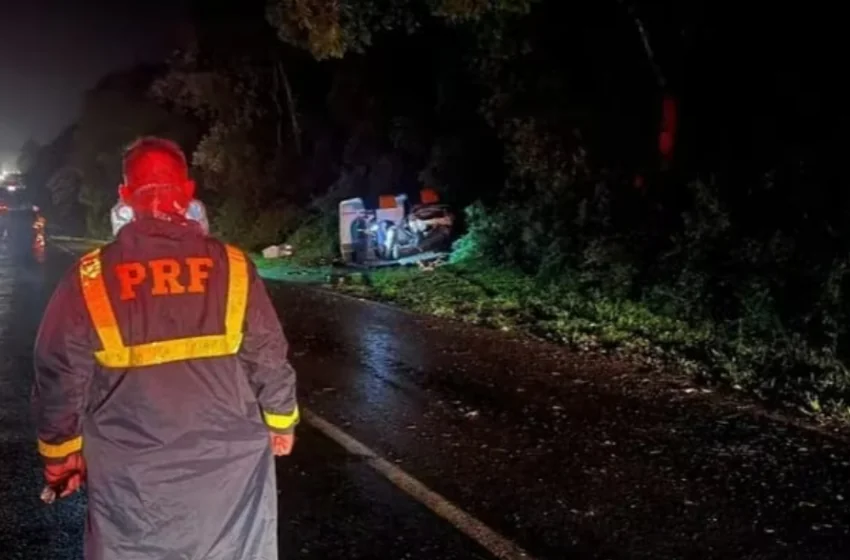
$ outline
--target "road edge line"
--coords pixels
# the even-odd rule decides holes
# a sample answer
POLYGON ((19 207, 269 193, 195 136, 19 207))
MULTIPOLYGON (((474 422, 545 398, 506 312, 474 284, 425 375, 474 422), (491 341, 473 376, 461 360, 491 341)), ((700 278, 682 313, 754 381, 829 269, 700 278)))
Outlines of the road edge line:
POLYGON ((70 249, 60 243, 58 244, 52 244, 52 247, 53 246, 64 252, 73 256, 79 257, 80 255, 71 249, 70 249))
POLYGON ((302 416, 305 422, 338 444, 350 453, 363 459, 369 466, 387 479, 400 489, 480 545, 500 560, 531 560, 532 556, 512 541, 501 535, 473 516, 460 508, 446 498, 435 492, 397 466, 391 463, 360 442, 317 414, 309 410, 302 409, 302 416))

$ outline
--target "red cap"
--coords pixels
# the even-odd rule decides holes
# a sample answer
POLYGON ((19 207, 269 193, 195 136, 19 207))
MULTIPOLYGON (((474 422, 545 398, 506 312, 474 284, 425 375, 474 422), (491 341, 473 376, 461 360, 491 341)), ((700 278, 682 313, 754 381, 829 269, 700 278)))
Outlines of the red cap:
POLYGON ((125 153, 123 165, 124 182, 119 188, 119 194, 124 201, 137 209, 175 213, 183 212, 194 195, 194 183, 189 179, 187 163, 181 149, 173 142, 158 138, 143 138, 132 145, 125 153))

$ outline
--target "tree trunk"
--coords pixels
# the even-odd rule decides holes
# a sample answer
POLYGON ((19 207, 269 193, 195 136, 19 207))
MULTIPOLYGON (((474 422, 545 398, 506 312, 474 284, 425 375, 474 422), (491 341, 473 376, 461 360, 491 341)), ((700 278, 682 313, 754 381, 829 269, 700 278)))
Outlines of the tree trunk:
POLYGON ((627 3, 623 0, 619 0, 620 5, 624 7, 628 12, 634 23, 641 38, 643 46, 649 62, 653 69, 658 85, 662 90, 666 88, 666 79, 661 70, 655 58, 654 53, 651 47, 647 33, 642 22, 638 16, 632 4, 627 3))
POLYGON ((277 110, 276 135, 276 144, 278 153, 282 148, 282 128, 283 110, 279 101, 280 81, 278 73, 278 65, 276 64, 273 68, 273 86, 272 99, 277 110))
POLYGON ((620 5, 626 8, 633 21, 641 38, 646 55, 655 75, 659 87, 663 93, 660 128, 658 138, 658 147, 662 162, 662 169, 668 169, 672 162, 678 124, 678 104, 676 98, 669 90, 666 78, 656 60, 646 31, 632 4, 627 4, 625 0, 619 0, 620 5))
POLYGON ((281 77, 286 95, 293 137, 295 143, 296 151, 299 157, 302 155, 301 132, 297 116, 297 112, 290 82, 283 66, 279 61, 277 67, 281 77))

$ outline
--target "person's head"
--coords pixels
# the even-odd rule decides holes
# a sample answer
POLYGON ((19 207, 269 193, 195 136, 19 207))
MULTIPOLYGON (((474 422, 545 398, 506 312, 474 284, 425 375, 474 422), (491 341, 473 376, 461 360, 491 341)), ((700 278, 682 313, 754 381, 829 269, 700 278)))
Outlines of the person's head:
POLYGON ((123 182, 119 187, 119 195, 122 201, 141 214, 183 215, 195 194, 195 183, 189 178, 187 161, 180 147, 172 141, 154 137, 144 137, 131 144, 124 153, 123 162, 123 182))

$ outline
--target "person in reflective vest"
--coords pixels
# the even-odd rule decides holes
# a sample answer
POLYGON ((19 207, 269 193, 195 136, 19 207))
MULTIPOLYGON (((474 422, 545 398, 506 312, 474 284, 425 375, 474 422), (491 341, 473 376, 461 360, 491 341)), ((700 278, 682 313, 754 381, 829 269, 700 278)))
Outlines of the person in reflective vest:
POLYGON ((124 157, 124 182, 119 188, 120 199, 132 210, 133 219, 119 230, 115 240, 84 256, 61 281, 46 308, 35 345, 34 409, 48 495, 71 496, 85 482, 89 499, 84 553, 87 560, 173 559, 190 560, 277 560, 277 496, 273 455, 289 455, 299 417, 296 395, 296 375, 287 358, 288 346, 280 322, 255 267, 242 251, 208 236, 197 222, 185 217, 195 192, 183 153, 173 142, 147 137, 130 146, 124 157))

